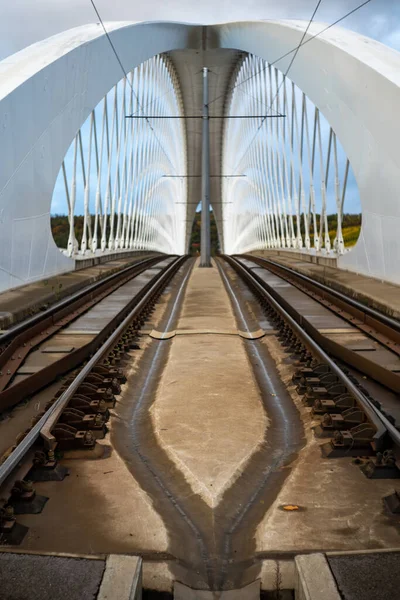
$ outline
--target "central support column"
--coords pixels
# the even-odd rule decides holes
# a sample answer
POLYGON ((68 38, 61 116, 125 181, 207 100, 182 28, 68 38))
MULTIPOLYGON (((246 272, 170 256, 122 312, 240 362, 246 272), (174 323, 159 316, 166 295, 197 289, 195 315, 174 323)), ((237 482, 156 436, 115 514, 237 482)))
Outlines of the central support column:
POLYGON ((202 206, 201 217, 201 252, 200 267, 211 267, 210 252, 210 187, 210 175, 209 171, 210 167, 209 132, 208 84, 208 69, 203 67, 203 109, 202 132, 202 195, 201 202, 202 206))

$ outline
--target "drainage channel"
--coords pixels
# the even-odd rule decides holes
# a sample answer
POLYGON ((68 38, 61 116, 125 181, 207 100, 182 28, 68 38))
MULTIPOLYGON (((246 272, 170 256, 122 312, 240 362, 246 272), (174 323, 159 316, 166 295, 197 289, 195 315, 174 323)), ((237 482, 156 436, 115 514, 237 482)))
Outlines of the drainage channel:
MULTIPOLYGON (((256 549, 254 538, 256 527, 273 501, 290 471, 290 464, 303 444, 303 429, 297 410, 279 377, 272 358, 256 339, 243 342, 256 378, 264 409, 270 420, 262 441, 243 467, 242 471, 225 492, 216 506, 209 506, 199 494, 194 494, 184 476, 160 445, 149 418, 165 364, 168 360, 170 344, 169 340, 152 340, 143 358, 141 369, 135 376, 135 391, 131 390, 133 397, 126 402, 113 429, 113 443, 142 487, 151 497, 154 507, 161 516, 168 531, 169 541, 168 553, 176 558, 170 567, 174 578, 191 587, 206 590, 223 590, 240 588, 255 580, 260 572, 261 563, 255 559, 256 549)), ((175 284, 175 294, 163 323, 158 325, 159 329, 165 331, 175 328, 185 285, 187 281, 188 273, 179 284, 175 284)), ((232 302, 238 328, 250 333, 255 328, 236 297, 232 302)), ((226 291, 231 300, 233 292, 224 270, 218 265, 220 275, 226 287, 226 291)))

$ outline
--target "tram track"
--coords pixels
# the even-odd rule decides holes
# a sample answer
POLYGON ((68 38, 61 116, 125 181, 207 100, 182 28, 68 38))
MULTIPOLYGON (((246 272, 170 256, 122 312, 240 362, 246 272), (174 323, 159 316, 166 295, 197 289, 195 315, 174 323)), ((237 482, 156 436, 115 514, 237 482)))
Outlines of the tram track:
MULTIPOLYGON (((178 271, 165 307, 152 325, 163 332, 179 329, 181 308, 192 266, 191 262, 171 258, 161 271, 142 283, 142 293, 136 294, 128 314, 125 313, 79 372, 69 374, 43 415, 0 467, 0 485, 11 493, 16 478, 32 479, 31 460, 36 459, 36 469, 42 472, 54 469, 56 449, 80 449, 91 453, 96 446, 96 437, 104 434, 109 410, 114 406, 116 396, 121 395, 114 411, 109 440, 162 519, 168 534, 168 546, 165 551, 174 579, 203 590, 224 590, 240 588, 259 576, 261 564, 255 538, 258 526, 279 495, 305 443, 304 427, 297 406, 280 375, 269 347, 262 339, 240 339, 254 375, 264 413, 268 416, 268 423, 256 447, 215 504, 208 504, 202 496, 194 491, 184 473, 165 450, 150 417, 170 351, 169 338, 149 338, 140 360, 121 394, 121 387, 129 370, 127 352, 154 330, 141 329, 159 294, 178 271), (70 418, 82 418, 88 429, 71 425, 70 418), (40 449, 39 459, 33 453, 40 449), (97 409, 97 425, 93 409, 97 409), (88 409, 83 412, 84 400, 88 409), (21 474, 21 462, 25 464, 21 474)), ((368 441, 370 451, 386 449, 391 425, 340 364, 334 361, 303 328, 268 292, 261 278, 256 277, 253 269, 237 258, 224 257, 216 260, 220 275, 231 304, 238 330, 249 332, 262 327, 278 338, 297 363, 296 385, 311 396, 328 371, 319 369, 324 363, 347 389, 346 393, 362 403, 371 436, 368 441), (259 298, 262 309, 253 301, 259 298)), ((367 454, 367 447, 356 443, 351 448, 357 456, 367 454)), ((3 524, 10 526, 15 516, 3 512, 3 524)), ((341 445, 343 455, 352 456, 348 446, 341 445)), ((157 265, 148 270, 160 270, 157 265)), ((341 436, 348 430, 340 429, 341 436)))
MULTIPOLYGON (((97 438, 104 437, 110 408, 115 405, 115 394, 119 393, 125 380, 124 370, 117 366, 127 351, 136 345, 137 333, 141 324, 152 309, 157 298, 167 284, 186 259, 186 257, 163 258, 160 268, 154 269, 154 261, 143 261, 139 273, 147 272, 135 294, 107 323, 90 347, 85 357, 88 361, 66 379, 59 390, 41 413, 36 416, 32 425, 18 436, 17 443, 4 455, 0 468, 0 483, 3 500, 0 516, 0 531, 3 543, 12 540, 16 521, 13 508, 15 502, 30 501, 35 497, 29 482, 37 476, 42 480, 57 478, 55 471, 58 466, 55 451, 73 448, 94 449, 97 438)), ((134 271, 138 276, 138 268, 134 271)))
MULTIPOLYGON (((153 257, 139 262, 88 286, 39 314, 19 324, 0 336, 0 413, 18 403, 25 397, 45 386, 54 379, 82 362, 105 337, 109 330, 99 331, 99 337, 77 348, 73 347, 67 353, 65 346, 49 347, 52 352, 46 351, 48 360, 43 364, 26 367, 26 362, 30 354, 46 341, 52 339, 54 335, 122 286, 152 266, 161 261, 161 257, 153 257)), ((109 327, 114 327, 112 321, 109 327)))
MULTIPOLYGON (((241 340, 255 376, 264 409, 269 418, 269 425, 259 446, 215 507, 207 504, 199 494, 194 494, 184 475, 161 446, 148 418, 156 395, 159 381, 169 354, 170 342, 162 341, 147 348, 142 372, 135 379, 135 392, 129 404, 124 404, 119 409, 120 417, 113 427, 112 437, 115 447, 143 488, 148 493, 168 530, 169 543, 168 552, 175 559, 170 568, 177 580, 200 589, 221 590, 241 587, 251 582, 257 575, 261 565, 254 559, 255 551, 254 533, 264 513, 272 504, 290 471, 290 466, 304 442, 302 425, 298 412, 278 375, 274 362, 267 349, 257 340, 241 340)), ((238 327, 245 331, 252 331, 256 324, 242 304, 239 291, 233 290, 224 265, 217 259, 218 269, 231 303, 238 327)), ((158 327, 163 331, 169 331, 177 326, 183 291, 187 277, 180 283, 172 306, 158 327)))
MULTIPOLYGON (((300 291, 338 317, 344 322, 347 329, 335 334, 333 329, 331 335, 325 328, 320 336, 320 344, 335 356, 397 393, 400 393, 400 322, 344 294, 301 273, 273 261, 259 257, 243 255, 244 259, 253 262, 280 278, 272 283, 265 281, 270 291, 297 320, 302 323, 301 314, 291 307, 291 295, 296 302, 300 297, 291 293, 290 286, 300 291), (290 285, 284 295, 272 289, 282 285, 281 281, 286 281, 290 285), (355 332, 360 332, 356 338, 355 332)), ((311 326, 303 318, 305 328, 309 331, 311 326)))
MULTIPOLYGON (((282 283, 275 277, 269 278, 265 269, 269 268, 262 259, 251 257, 223 257, 251 288, 261 303, 269 318, 274 321, 278 330, 278 337, 288 352, 298 357, 299 367, 294 377, 298 392, 302 395, 305 403, 313 408, 314 417, 321 416, 321 423, 316 429, 316 434, 323 438, 331 439, 321 447, 326 456, 354 456, 372 455, 378 452, 386 457, 386 462, 379 460, 369 467, 370 477, 378 470, 391 469, 398 458, 400 447, 400 433, 394 423, 393 417, 387 414, 380 401, 384 395, 375 398, 371 396, 357 378, 352 365, 346 364, 347 354, 332 352, 332 344, 322 342, 325 323, 318 308, 313 312, 312 303, 318 304, 315 297, 306 301, 297 294, 293 294, 286 279, 282 283), (317 315, 313 324, 311 319, 317 315)), ((374 319, 377 323, 379 315, 368 314, 368 319, 374 319)), ((381 319, 387 329, 389 320, 385 317, 381 319)), ((345 298, 341 297, 338 301, 344 303, 345 298)), ((355 310, 360 310, 360 306, 355 306, 355 310)), ((370 313, 366 307, 365 313, 370 313)), ((389 331, 385 331, 388 338, 389 331)), ((393 337, 397 335, 395 330, 393 337)))

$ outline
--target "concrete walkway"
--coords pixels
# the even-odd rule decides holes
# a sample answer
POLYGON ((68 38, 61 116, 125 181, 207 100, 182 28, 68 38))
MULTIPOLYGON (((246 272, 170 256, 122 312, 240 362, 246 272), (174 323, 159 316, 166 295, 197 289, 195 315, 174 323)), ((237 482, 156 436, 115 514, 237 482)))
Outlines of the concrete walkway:
POLYGON ((155 401, 151 410, 154 428, 160 444, 183 474, 195 493, 199 493, 210 507, 216 506, 224 492, 242 471, 247 461, 263 440, 267 420, 242 340, 239 336, 220 332, 236 331, 236 323, 228 296, 216 266, 210 269, 199 268, 197 262, 190 278, 177 331, 184 330, 194 332, 183 335, 179 335, 172 340, 169 360, 164 370, 155 401), (195 333, 197 330, 209 330, 209 333, 195 333))

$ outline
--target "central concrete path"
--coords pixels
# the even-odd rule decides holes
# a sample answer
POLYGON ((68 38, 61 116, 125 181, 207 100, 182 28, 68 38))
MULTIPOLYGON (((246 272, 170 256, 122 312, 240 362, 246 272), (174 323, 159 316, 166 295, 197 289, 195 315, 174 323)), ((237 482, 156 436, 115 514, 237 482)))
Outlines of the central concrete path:
POLYGON ((228 296, 215 263, 212 268, 200 268, 197 260, 190 277, 177 330, 186 332, 165 343, 171 343, 169 359, 162 375, 156 398, 151 410, 153 424, 159 443, 189 483, 194 493, 198 493, 210 507, 215 507, 219 502, 225 490, 229 488, 243 470, 248 460, 263 441, 267 423, 267 419, 242 339, 235 333, 237 326, 228 296))

